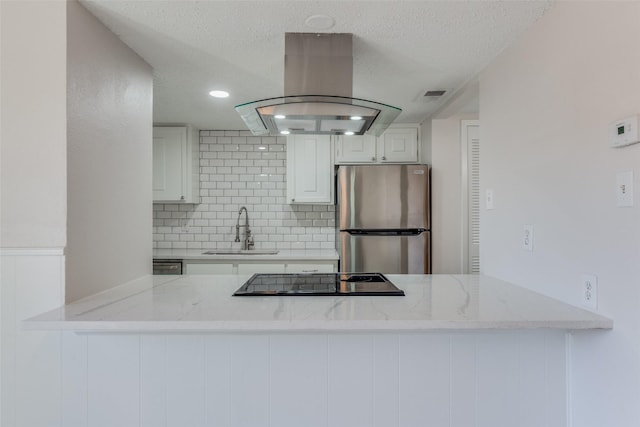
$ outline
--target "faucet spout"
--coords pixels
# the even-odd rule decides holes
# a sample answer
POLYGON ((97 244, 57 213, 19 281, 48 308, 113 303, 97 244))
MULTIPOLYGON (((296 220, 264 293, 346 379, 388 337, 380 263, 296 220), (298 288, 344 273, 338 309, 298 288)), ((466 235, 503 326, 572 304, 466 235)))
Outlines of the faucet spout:
POLYGON ((239 210, 236 226, 236 233, 235 242, 240 242, 239 231, 240 227, 244 227, 244 237, 242 247, 243 250, 247 250, 251 249, 254 245, 254 243, 249 226, 248 209, 243 205, 239 210), (244 225, 240 225, 240 220, 243 210, 245 213, 245 221, 244 225))

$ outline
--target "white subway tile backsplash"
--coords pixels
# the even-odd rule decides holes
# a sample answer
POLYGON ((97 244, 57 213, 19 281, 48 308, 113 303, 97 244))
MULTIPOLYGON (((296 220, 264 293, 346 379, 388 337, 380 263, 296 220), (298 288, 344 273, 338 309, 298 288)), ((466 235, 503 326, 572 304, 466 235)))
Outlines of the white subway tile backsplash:
POLYGON ((289 205, 285 203, 286 185, 286 137, 255 137, 248 131, 200 131, 200 147, 201 205, 155 204, 153 208, 154 222, 154 248, 220 249, 235 248, 235 226, 240 206, 246 206, 249 212, 249 220, 257 249, 335 249, 335 206, 317 205, 289 205))

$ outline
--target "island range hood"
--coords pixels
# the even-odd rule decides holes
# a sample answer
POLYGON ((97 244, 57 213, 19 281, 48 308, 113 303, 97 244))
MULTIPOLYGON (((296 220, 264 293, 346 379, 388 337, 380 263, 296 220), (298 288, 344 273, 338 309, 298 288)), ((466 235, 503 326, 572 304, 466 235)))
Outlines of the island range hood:
POLYGON ((352 97, 353 69, 352 44, 352 33, 285 33, 285 55, 284 96, 260 100, 239 105, 234 107, 254 135, 318 134, 335 135, 361 135, 366 133, 378 136, 395 120, 402 110, 395 107, 372 101, 352 97))

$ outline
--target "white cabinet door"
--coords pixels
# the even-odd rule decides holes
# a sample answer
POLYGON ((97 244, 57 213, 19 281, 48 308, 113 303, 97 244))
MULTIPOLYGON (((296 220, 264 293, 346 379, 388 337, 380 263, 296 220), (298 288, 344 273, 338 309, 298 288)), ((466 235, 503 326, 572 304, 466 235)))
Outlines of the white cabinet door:
POLYGON ((195 275, 222 274, 234 274, 234 264, 228 263, 205 263, 185 263, 185 270, 184 274, 195 275))
POLYGON ((287 138, 287 201, 291 204, 303 203, 310 204, 334 204, 333 192, 334 182, 332 139, 327 135, 295 135, 287 138))
POLYGON ((199 137, 197 131, 185 126, 171 126, 167 127, 153 127, 153 202, 174 203, 199 203, 199 137))
POLYGON ((419 125, 391 125, 379 138, 369 135, 335 136, 335 151, 334 155, 336 164, 408 163, 419 163, 419 125))
POLYGON ((352 136, 338 136, 335 140, 335 160, 336 164, 369 163, 376 162, 376 137, 371 135, 356 135, 352 136))
POLYGON ((184 197, 183 182, 186 166, 186 149, 187 133, 186 128, 171 127, 153 128, 153 200, 179 200, 184 197))
POLYGON ((405 128, 401 127, 395 128, 390 127, 382 134, 378 141, 378 161, 385 163, 414 163, 418 162, 418 129, 414 127, 409 127, 405 128))
POLYGON ((331 273, 336 271, 336 262, 327 262, 325 263, 291 263, 287 264, 285 272, 288 273, 331 273))
POLYGON ((267 273, 285 273, 285 265, 277 263, 239 263, 238 266, 238 274, 244 274, 267 273))

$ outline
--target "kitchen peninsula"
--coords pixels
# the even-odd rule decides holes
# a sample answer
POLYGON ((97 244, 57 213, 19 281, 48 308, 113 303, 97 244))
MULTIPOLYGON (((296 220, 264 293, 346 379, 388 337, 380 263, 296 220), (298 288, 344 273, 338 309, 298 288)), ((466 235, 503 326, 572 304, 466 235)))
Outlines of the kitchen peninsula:
POLYGON ((78 363, 66 369, 86 371, 88 398, 78 404, 88 406, 89 416, 105 421, 99 425, 326 426, 458 426, 567 425, 567 386, 572 367, 568 344, 574 334, 602 334, 612 327, 612 320, 493 278, 469 275, 387 275, 407 296, 285 297, 232 297, 232 293, 251 276, 245 275, 198 275, 194 276, 149 276, 24 321, 25 329, 66 330, 64 347, 78 363))
POLYGON ((103 293, 70 304, 26 321, 25 327, 35 329, 55 329, 98 332, 126 331, 133 332, 164 331, 240 332, 263 331, 279 332, 348 331, 418 331, 496 329, 531 329, 542 328, 562 330, 612 328, 611 320, 508 283, 490 277, 473 275, 388 275, 392 282, 405 291, 406 297, 357 296, 353 297, 258 297, 240 298, 231 296, 250 276, 246 275, 196 275, 192 276, 148 276, 103 293))

